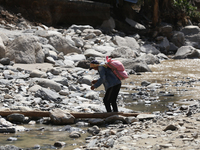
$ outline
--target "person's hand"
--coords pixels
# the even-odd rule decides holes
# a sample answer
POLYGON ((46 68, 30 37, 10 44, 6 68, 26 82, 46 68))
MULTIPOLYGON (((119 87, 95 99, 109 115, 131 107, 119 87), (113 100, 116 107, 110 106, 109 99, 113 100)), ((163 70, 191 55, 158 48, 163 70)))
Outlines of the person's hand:
POLYGON ((94 84, 98 81, 96 80, 94 80, 90 83, 94 84))
POLYGON ((91 86, 91 90, 94 90, 96 88, 93 86, 91 86))

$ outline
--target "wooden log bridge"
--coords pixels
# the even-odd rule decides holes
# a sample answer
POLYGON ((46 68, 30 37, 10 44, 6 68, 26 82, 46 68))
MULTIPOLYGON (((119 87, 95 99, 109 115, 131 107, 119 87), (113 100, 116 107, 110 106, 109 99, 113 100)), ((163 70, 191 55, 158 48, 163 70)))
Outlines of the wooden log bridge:
MULTIPOLYGON (((136 117, 136 116, 140 114, 136 113, 130 113, 116 112, 106 113, 108 112, 104 113, 88 113, 72 112, 68 112, 76 118, 105 118, 109 117, 113 115, 119 115, 127 117, 132 116, 136 117)), ((23 114, 24 116, 33 117, 50 117, 50 112, 46 111, 0 111, 0 116, 5 117, 11 114, 17 113, 19 114, 23 114)))

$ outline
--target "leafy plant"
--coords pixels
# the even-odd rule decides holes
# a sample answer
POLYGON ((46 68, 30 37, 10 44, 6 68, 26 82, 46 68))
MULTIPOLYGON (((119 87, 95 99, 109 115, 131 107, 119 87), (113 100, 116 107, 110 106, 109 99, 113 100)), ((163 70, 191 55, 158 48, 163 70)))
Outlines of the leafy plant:
POLYGON ((200 14, 197 12, 197 7, 193 6, 190 2, 191 1, 185 0, 173 0, 173 4, 175 8, 176 8, 180 11, 182 11, 187 15, 191 17, 196 17, 200 14))

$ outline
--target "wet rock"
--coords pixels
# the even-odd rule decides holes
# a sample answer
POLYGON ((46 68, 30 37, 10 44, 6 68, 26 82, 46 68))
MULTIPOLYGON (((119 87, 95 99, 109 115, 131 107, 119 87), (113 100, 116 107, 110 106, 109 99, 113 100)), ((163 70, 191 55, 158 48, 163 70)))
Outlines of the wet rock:
POLYGON ((129 117, 125 118, 126 123, 129 124, 134 123, 132 122, 137 122, 139 120, 137 118, 133 117, 129 117))
POLYGON ((0 149, 3 150, 20 150, 22 149, 13 145, 6 145, 4 146, 0 146, 0 149))
POLYGON ((79 127, 88 127, 89 125, 89 123, 87 122, 82 122, 80 121, 76 123, 76 126, 79 127))
POLYGON ((1 127, 0 129, 0 133, 16 133, 16 131, 14 127, 1 127))
POLYGON ((144 82, 141 82, 141 86, 147 86, 151 84, 151 82, 146 81, 142 81, 144 82))
POLYGON ((32 148, 35 149, 40 149, 42 147, 40 145, 36 145, 32 148))
POLYGON ((6 140, 9 141, 17 141, 17 138, 15 137, 10 137, 6 140))
POLYGON ((89 119, 88 122, 89 123, 92 125, 101 125, 105 123, 104 119, 89 119))
POLYGON ((126 122, 125 119, 125 117, 118 115, 115 115, 108 117, 104 120, 108 123, 113 123, 118 120, 123 121, 121 122, 126 122))
POLYGON ((55 148, 56 147, 62 147, 66 145, 66 143, 65 142, 57 141, 54 143, 55 148))
POLYGON ((25 119, 25 116, 23 114, 19 114, 15 113, 16 114, 12 114, 7 116, 7 120, 14 123, 23 123, 25 119))
POLYGON ((0 118, 0 125, 2 125, 4 127, 10 127, 14 125, 12 123, 8 121, 3 118, 0 118))
POLYGON ((70 133, 69 137, 72 138, 77 138, 81 137, 81 134, 79 132, 75 131, 74 131, 70 133))
POLYGON ((92 127, 87 129, 87 132, 93 135, 95 135, 99 133, 100 132, 100 128, 99 127, 95 125, 95 126, 92 127))

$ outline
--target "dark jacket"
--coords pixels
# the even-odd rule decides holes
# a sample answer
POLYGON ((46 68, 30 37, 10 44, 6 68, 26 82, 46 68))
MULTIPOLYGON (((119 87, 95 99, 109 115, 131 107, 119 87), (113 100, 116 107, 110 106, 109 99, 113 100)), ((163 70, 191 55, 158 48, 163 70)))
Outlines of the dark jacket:
POLYGON ((111 69, 107 67, 107 68, 103 66, 99 66, 98 68, 98 72, 100 76, 100 77, 96 83, 94 85, 95 88, 98 88, 102 83, 104 86, 105 90, 107 90, 107 89, 116 85, 121 84, 121 80, 115 75, 111 69))

